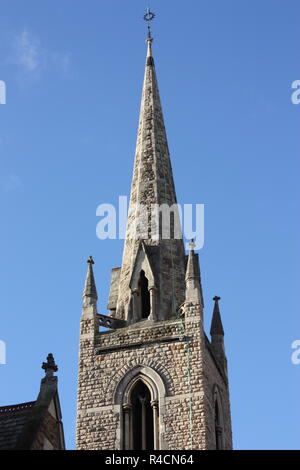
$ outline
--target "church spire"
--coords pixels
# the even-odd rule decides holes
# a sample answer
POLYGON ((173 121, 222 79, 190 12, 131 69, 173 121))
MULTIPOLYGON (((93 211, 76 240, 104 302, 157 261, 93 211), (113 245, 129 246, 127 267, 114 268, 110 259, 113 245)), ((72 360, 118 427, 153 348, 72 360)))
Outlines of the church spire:
MULTIPOLYGON (((177 202, 167 139, 152 49, 153 38, 150 30, 148 29, 146 61, 137 139, 126 234, 119 285, 116 316, 121 319, 130 320, 130 304, 134 303, 131 297, 134 292, 133 288, 137 283, 131 283, 132 276, 138 276, 138 271, 144 270, 147 278, 146 268, 141 267, 141 256, 147 257, 147 262, 154 277, 157 304, 158 320, 176 315, 176 309, 184 301, 185 273, 185 255, 178 213, 177 202), (145 246, 145 250, 139 250, 142 240, 145 246), (163 205, 164 211, 163 215, 159 214, 163 205), (136 259, 139 251, 140 259, 136 259)), ((149 22, 154 18, 153 13, 148 11, 144 19, 149 22)))
POLYGON ((95 304, 97 303, 98 298, 96 286, 94 277, 93 268, 94 261, 92 257, 91 255, 87 261, 88 267, 86 279, 83 294, 83 302, 84 306, 95 304))

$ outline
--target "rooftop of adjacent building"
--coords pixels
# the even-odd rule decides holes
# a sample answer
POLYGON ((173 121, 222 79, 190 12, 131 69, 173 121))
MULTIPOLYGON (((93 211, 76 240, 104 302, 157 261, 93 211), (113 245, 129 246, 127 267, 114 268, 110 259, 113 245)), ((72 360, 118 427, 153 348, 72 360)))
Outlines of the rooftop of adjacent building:
MULTIPOLYGON (((48 354, 47 362, 43 362, 42 367, 45 371, 45 376, 42 380, 39 394, 36 400, 12 405, 0 406, 0 449, 4 450, 21 449, 30 449, 37 437, 37 435, 41 428, 48 412, 54 417, 59 426, 61 422, 61 415, 57 387, 57 377, 52 374, 58 369, 52 354, 48 354)), ((64 437, 61 426, 60 431, 62 448, 64 448, 64 437)))

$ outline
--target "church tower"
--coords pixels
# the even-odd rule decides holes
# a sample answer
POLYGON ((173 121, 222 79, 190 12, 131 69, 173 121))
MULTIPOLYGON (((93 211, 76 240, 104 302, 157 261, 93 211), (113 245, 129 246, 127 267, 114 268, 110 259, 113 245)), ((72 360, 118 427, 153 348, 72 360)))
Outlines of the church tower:
MULTIPOLYGON (((102 450, 145 450, 232 449, 230 408, 226 357, 224 347, 224 334, 219 307, 219 297, 215 297, 211 329, 211 342, 206 336, 203 325, 203 301, 198 254, 194 253, 194 242, 190 243, 189 255, 185 254, 179 219, 175 189, 152 49, 153 39, 148 25, 147 51, 137 140, 125 242, 121 267, 112 269, 108 305, 109 315, 99 314, 97 308, 98 296, 94 277, 92 256, 88 261, 88 270, 83 295, 83 308, 80 323, 80 344, 78 382, 77 427, 77 449, 102 450)), ((144 19, 151 20, 154 15, 149 10, 144 19)))

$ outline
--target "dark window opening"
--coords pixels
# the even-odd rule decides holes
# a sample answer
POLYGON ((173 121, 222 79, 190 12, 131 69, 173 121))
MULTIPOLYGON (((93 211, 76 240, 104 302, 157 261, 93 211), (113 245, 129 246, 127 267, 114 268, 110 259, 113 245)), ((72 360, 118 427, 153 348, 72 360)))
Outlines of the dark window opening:
POLYGON ((145 275, 145 273, 142 269, 140 277, 140 284, 141 304, 141 317, 143 318, 147 318, 150 314, 150 294, 148 288, 148 280, 145 275))
POLYGON ((142 381, 138 381, 132 393, 132 440, 133 438, 132 447, 133 450, 154 450, 154 439, 153 416, 153 412, 151 404, 151 397, 149 389, 142 381))
POLYGON ((174 239, 175 237, 175 228, 174 226, 175 218, 173 210, 170 214, 170 239, 174 239))
POLYGON ((215 401, 215 438, 216 450, 221 450, 222 448, 222 428, 220 424, 220 415, 218 403, 219 402, 215 401))
POLYGON ((162 213, 160 210, 159 215, 159 239, 161 240, 163 237, 162 223, 163 223, 162 213))

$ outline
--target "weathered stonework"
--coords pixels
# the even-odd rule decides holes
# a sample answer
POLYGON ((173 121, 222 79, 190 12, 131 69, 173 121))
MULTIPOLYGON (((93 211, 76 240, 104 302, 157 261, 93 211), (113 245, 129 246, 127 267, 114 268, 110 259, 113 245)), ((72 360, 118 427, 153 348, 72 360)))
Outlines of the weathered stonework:
POLYGON ((175 239, 171 237, 164 239, 160 236, 158 240, 154 240, 150 229, 154 227, 153 220, 154 216, 151 212, 151 204, 172 206, 177 203, 170 158, 154 63, 151 48, 151 41, 148 39, 148 48, 142 97, 135 159, 130 198, 129 212, 121 271, 119 283, 119 290, 116 311, 116 317, 128 320, 130 313, 130 300, 132 293, 129 286, 131 274, 133 270, 137 252, 142 238, 146 245, 153 248, 153 266, 156 273, 157 301, 157 310, 161 319, 166 319, 175 315, 175 307, 181 304, 184 300, 185 255, 182 239, 175 239), (148 209, 148 218, 144 220, 139 209, 139 203, 148 209), (136 237, 136 224, 139 222, 146 236, 136 237))
POLYGON ((40 428, 32 445, 31 450, 46 450, 61 449, 61 436, 57 425, 57 421, 48 411, 45 415, 44 420, 40 428))
POLYGON ((224 347, 224 334, 217 300, 215 300, 210 342, 206 336, 203 327, 203 300, 198 257, 194 252, 192 244, 186 260, 182 239, 164 238, 153 239, 148 215, 143 222, 149 237, 138 239, 132 237, 134 226, 139 216, 135 203, 142 203, 149 207, 153 203, 171 206, 176 203, 176 198, 168 147, 151 48, 152 39, 149 38, 140 118, 126 237, 121 268, 113 268, 108 305, 110 316, 97 314, 97 293, 92 266, 94 260, 90 259, 83 297, 83 311, 80 324, 80 344, 78 382, 77 448, 95 450, 139 449, 232 449, 230 408, 226 358, 224 347), (99 332, 99 324, 111 329, 99 332))
MULTIPOLYGON (((122 435, 122 398, 125 388, 124 377, 128 376, 130 380, 136 376, 152 376, 162 384, 159 399, 159 449, 215 449, 214 422, 214 391, 217 386, 222 404, 224 428, 224 449, 232 448, 228 388, 227 380, 211 353, 209 343, 203 331, 199 305, 184 306, 184 317, 162 322, 145 321, 116 331, 99 333, 87 340, 86 336, 82 339, 79 368, 78 393, 77 449, 122 449, 124 439, 122 435), (188 368, 190 372, 190 385, 187 379, 188 368)), ((84 332, 92 326, 89 320, 82 320, 84 332)))

